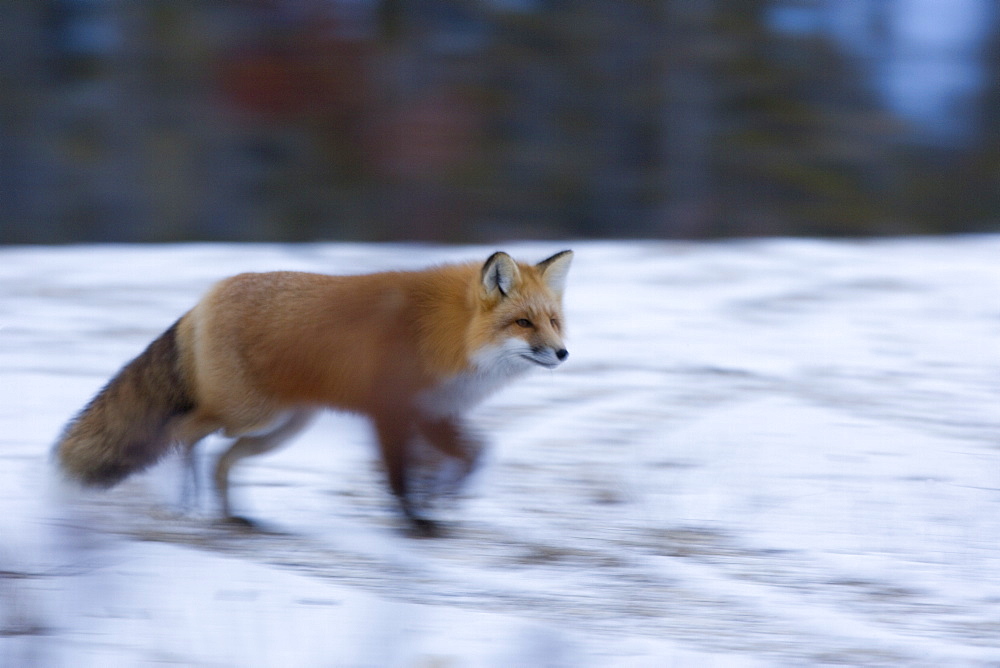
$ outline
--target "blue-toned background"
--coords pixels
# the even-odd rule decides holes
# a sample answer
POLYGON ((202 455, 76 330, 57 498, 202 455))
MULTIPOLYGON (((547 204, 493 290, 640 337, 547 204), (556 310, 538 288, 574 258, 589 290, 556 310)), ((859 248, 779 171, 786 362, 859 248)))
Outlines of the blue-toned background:
POLYGON ((508 238, 902 234, 1000 230, 1000 33, 995 3, 984 0, 210 0, 199 1, 26 0, 2 4, 0 18, 0 242, 141 241, 198 239, 491 241, 508 238))

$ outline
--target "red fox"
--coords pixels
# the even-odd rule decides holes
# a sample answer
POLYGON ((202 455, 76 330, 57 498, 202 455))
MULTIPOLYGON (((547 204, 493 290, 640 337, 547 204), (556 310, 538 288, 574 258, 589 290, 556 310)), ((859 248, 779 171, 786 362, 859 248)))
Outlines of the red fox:
POLYGON ((373 425, 390 488, 408 521, 419 533, 432 533, 436 525, 418 512, 412 493, 413 442, 418 436, 459 464, 465 476, 475 467, 475 445, 462 422, 462 414, 513 378, 534 367, 555 368, 569 356, 563 342, 562 297, 573 253, 565 250, 535 265, 517 262, 504 252, 493 253, 484 264, 447 265, 424 270, 340 276, 295 272, 245 273, 218 282, 196 305, 119 372, 66 427, 54 450, 63 472, 87 485, 110 487, 132 473, 148 467, 175 446, 190 451, 204 437, 218 431, 237 439, 217 462, 213 480, 224 517, 234 519, 229 499, 229 471, 240 459, 272 450, 303 429, 317 410, 328 407, 366 415, 373 425))

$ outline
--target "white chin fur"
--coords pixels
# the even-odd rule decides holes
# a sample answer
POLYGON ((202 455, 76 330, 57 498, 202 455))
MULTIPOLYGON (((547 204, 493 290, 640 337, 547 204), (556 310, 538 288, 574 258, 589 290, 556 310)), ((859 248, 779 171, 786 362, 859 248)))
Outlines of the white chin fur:
POLYGON ((529 345, 520 339, 508 338, 502 344, 485 347, 476 352, 472 357, 472 363, 479 373, 487 376, 515 374, 529 369, 537 364, 536 360, 529 345))
POLYGON ((518 339, 508 339, 499 345, 485 347, 472 356, 471 362, 472 370, 461 374, 424 393, 421 403, 431 414, 444 416, 459 414, 471 408, 498 390, 509 381, 521 374, 540 366, 532 357, 530 347, 518 339))

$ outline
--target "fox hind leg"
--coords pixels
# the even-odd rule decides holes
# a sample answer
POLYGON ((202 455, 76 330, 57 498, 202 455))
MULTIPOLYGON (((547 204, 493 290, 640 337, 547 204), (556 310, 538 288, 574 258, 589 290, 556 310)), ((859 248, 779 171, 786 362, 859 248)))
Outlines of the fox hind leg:
POLYGON ((266 453, 279 447, 307 427, 315 412, 311 410, 301 410, 290 414, 269 432, 240 437, 218 459, 214 474, 215 489, 222 514, 225 519, 248 524, 252 524, 247 520, 233 516, 229 496, 229 470, 241 459, 266 453))
POLYGON ((170 427, 170 437, 173 442, 177 443, 181 451, 183 473, 181 495, 181 506, 186 512, 197 508, 200 492, 199 478, 195 448, 201 440, 221 427, 219 423, 201 416, 196 413, 192 413, 176 420, 170 427))

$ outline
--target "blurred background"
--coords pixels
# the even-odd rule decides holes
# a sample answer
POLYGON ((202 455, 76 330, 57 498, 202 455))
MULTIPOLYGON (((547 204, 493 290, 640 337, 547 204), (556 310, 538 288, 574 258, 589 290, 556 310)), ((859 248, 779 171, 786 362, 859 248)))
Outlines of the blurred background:
POLYGON ((773 234, 870 235, 1000 230, 1000 12, 992 0, 145 0, 19 0, 0 7, 0 242, 231 240, 384 240, 487 241, 512 238, 593 237, 703 238, 773 234))

